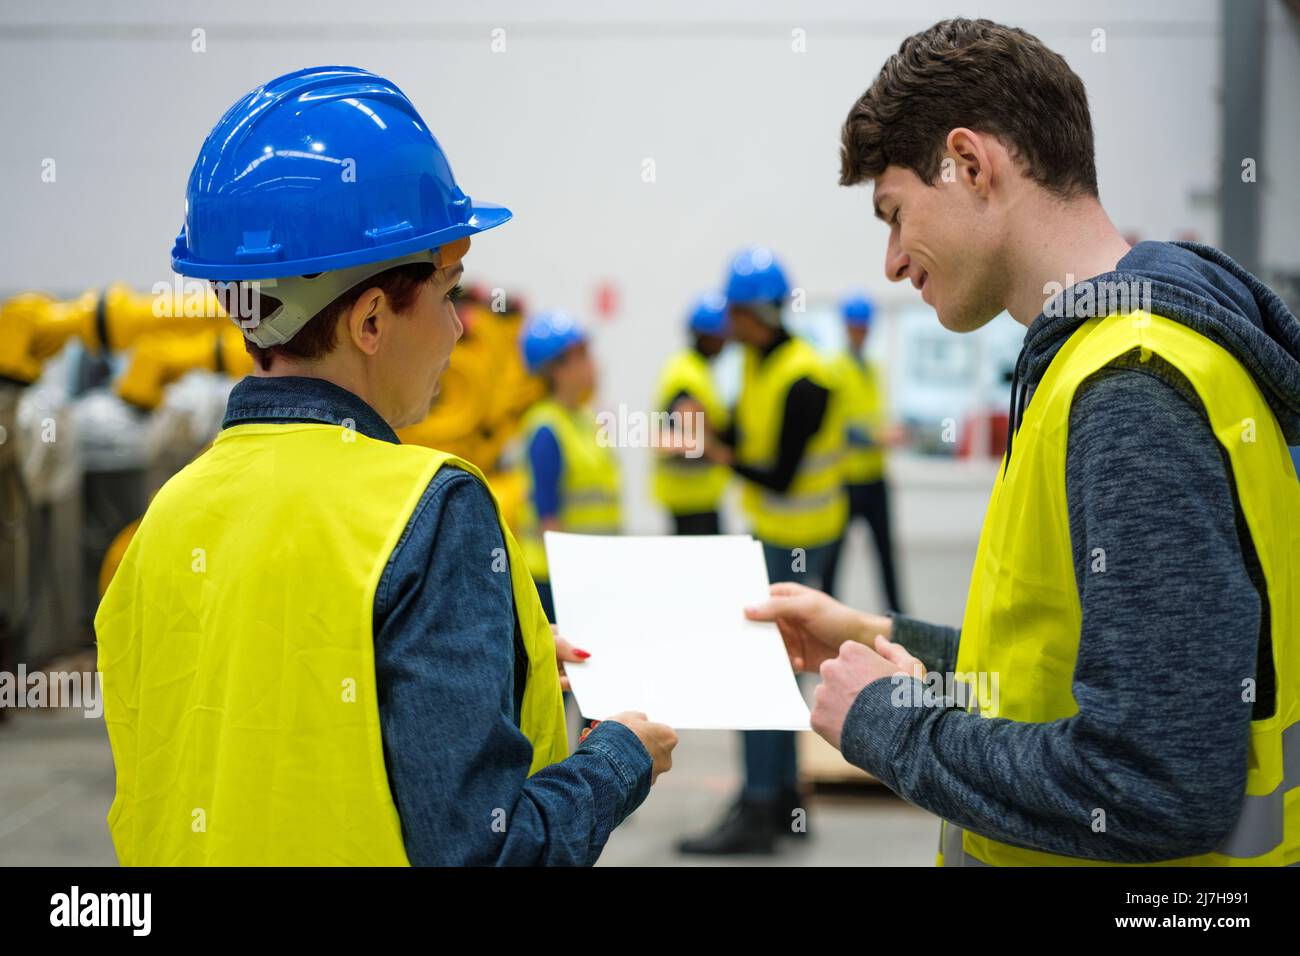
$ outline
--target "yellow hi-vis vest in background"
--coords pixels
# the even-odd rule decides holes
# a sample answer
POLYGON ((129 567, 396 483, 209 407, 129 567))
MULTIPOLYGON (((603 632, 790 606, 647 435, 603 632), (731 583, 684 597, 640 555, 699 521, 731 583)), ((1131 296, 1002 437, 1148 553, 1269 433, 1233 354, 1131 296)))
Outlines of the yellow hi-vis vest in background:
POLYGON ((842 535, 847 519, 847 498, 843 486, 844 429, 842 407, 832 372, 810 343, 793 336, 764 358, 753 347, 746 347, 741 390, 735 413, 737 437, 735 460, 741 464, 766 470, 775 464, 787 397, 793 383, 804 377, 831 392, 821 426, 808 443, 793 482, 783 495, 752 482, 744 481, 741 502, 752 526, 752 533, 763 542, 780 547, 814 547, 833 542, 842 535))
MULTIPOLYGON (((655 454, 653 492, 658 503, 675 515, 698 514, 717 510, 730 479, 730 468, 699 456, 693 459, 682 456, 655 454)), ((655 408, 668 413, 674 397, 684 392, 702 406, 708 429, 723 431, 727 423, 727 412, 712 377, 708 360, 693 347, 681 351, 672 357, 663 369, 656 393, 655 408)), ((692 432, 700 441, 706 437, 697 431, 692 432)))
POLYGON ((549 572, 542 534, 533 499, 533 478, 527 452, 538 429, 547 425, 555 435, 562 459, 559 494, 560 498, 558 518, 561 530, 572 533, 595 534, 618 534, 621 524, 619 471, 614 449, 600 445, 597 438, 599 426, 595 416, 589 409, 570 410, 551 398, 543 398, 530 407, 521 424, 525 492, 520 512, 520 540, 527 566, 536 580, 549 581, 549 572))
POLYGON ((887 423, 878 371, 873 364, 846 351, 842 351, 833 360, 832 367, 842 394, 846 435, 846 442, 843 471, 845 483, 851 485, 872 483, 883 479, 885 468, 885 449, 879 444, 887 423), (849 438, 850 431, 868 434, 876 444, 868 446, 856 445, 849 438))
MULTIPOLYGON (((432 448, 383 442, 331 424, 246 424, 225 428, 206 451, 166 483, 152 502, 99 607, 95 620, 108 730, 118 785, 108 820, 120 864, 135 865, 407 865, 401 828, 385 767, 376 688, 373 623, 375 587, 432 476, 443 466, 459 467, 483 479, 473 465, 432 448)), ((503 526, 518 627, 529 659, 520 728, 534 745, 531 773, 567 757, 567 737, 551 632, 518 546, 503 526)), ((463 560, 500 560, 487 552, 463 560)), ((451 730, 430 726, 431 736, 451 730)))
MULTIPOLYGON (((1178 369, 1195 388, 1219 443, 1228 453, 1237 495, 1266 579, 1272 655, 1277 679, 1273 716, 1251 723, 1245 801, 1232 833, 1215 852, 1169 861, 1161 865, 1279 865, 1300 862, 1300 594, 1300 488, 1279 425, 1253 379, 1228 351, 1183 325, 1160 316, 1137 312, 1087 321, 1074 332, 1052 361, 1027 408, 1007 471, 995 483, 980 539, 959 642, 956 677, 968 685, 968 707, 983 717, 1038 723, 1067 718, 1079 712, 1071 691, 1081 629, 1081 612, 1071 547, 1065 475, 1069 414, 1075 391, 1084 380, 1117 357, 1139 349, 1141 359, 1155 353, 1178 369)), ((1095 861, 1019 848, 944 823, 940 839, 940 865, 1088 865, 1095 861)), ((1214 634, 1188 634, 1188 640, 1203 642, 1206 653, 1214 653, 1214 634)))

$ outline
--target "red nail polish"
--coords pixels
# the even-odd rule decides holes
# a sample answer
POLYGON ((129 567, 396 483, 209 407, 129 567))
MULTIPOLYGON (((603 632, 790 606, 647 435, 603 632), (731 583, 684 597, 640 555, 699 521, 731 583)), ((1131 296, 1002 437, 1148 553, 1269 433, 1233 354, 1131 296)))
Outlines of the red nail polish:
POLYGON ((574 649, 575 655, 581 659, 585 660, 591 656, 589 652, 579 649, 574 649))

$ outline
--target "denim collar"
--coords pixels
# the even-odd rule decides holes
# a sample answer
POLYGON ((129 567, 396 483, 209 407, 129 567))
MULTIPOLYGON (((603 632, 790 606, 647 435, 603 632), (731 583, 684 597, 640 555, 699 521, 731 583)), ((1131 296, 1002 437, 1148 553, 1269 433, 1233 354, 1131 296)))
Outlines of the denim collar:
POLYGON ((308 421, 352 427, 362 434, 373 439, 399 444, 400 440, 389 424, 370 406, 354 393, 323 379, 300 376, 261 377, 249 375, 236 384, 229 397, 222 428, 254 422, 277 423, 308 421))

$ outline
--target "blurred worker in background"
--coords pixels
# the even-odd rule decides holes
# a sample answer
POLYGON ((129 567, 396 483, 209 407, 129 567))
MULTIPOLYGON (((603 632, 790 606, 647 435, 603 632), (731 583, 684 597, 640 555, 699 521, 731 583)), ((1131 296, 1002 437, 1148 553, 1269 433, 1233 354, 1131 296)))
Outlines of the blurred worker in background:
MULTIPOLYGON (((858 517, 865 519, 874 541, 880 569, 882 589, 890 610, 902 611, 890 525, 890 512, 885 463, 886 448, 898 441, 899 430, 890 426, 878 369, 867 357, 865 349, 874 311, 873 302, 861 292, 848 295, 840 305, 848 344, 831 362, 842 396, 846 434, 844 480, 848 497, 849 525, 858 517)), ((834 595, 839 561, 848 531, 833 545, 824 572, 826 593, 834 595)))
MULTIPOLYGON (((844 431, 841 407, 828 364, 809 343, 788 333, 781 319, 792 289, 783 268, 769 249, 751 248, 737 254, 729 266, 725 288, 731 336, 744 345, 744 365, 741 388, 733 418, 716 443, 706 443, 706 455, 731 467, 742 480, 742 505, 755 537, 761 541, 771 582, 803 581, 824 585, 825 564, 846 523, 847 503, 842 474, 844 431)), ((701 854, 771 853, 778 835, 807 836, 807 816, 799 795, 795 733, 787 731, 748 731, 743 734, 745 778, 743 789, 723 820, 710 833, 679 843, 681 852, 701 854)))
POLYGON ((458 188, 441 148, 405 95, 385 78, 347 66, 292 72, 250 92, 221 119, 204 144, 188 183, 186 222, 172 253, 177 273, 224 282, 226 311, 243 329, 258 368, 233 388, 222 429, 209 449, 165 484, 150 505, 99 608, 95 630, 118 787, 108 822, 122 864, 216 865, 591 864, 614 828, 643 801, 656 774, 669 767, 674 733, 634 713, 603 721, 569 757, 554 641, 519 548, 502 523, 495 498, 473 464, 428 447, 401 444, 394 432, 427 416, 461 327, 453 302, 471 236, 509 220, 508 209, 472 201, 458 188))
POLYGON ((521 332, 521 346, 528 371, 544 379, 547 394, 530 407, 521 424, 526 492, 520 511, 520 543, 548 619, 554 623, 555 615, 543 536, 547 530, 589 534, 617 534, 621 528, 620 477, 614 448, 600 443, 598 423, 590 404, 596 387, 596 370, 590 353, 587 336, 574 316, 564 311, 548 311, 529 317, 521 332))
MULTIPOLYGON (((713 377, 710 365, 726 344, 727 325, 726 300, 719 292, 699 296, 692 308, 687 322, 692 344, 673 355, 662 370, 656 393, 655 409, 676 416, 697 416, 695 422, 702 423, 679 431, 702 439, 708 428, 721 433, 727 426, 727 411, 713 377)), ((703 456, 701 445, 694 449, 695 455, 666 453, 655 456, 653 489, 656 500, 672 515, 675 535, 720 534, 719 508, 731 474, 729 467, 703 456)))

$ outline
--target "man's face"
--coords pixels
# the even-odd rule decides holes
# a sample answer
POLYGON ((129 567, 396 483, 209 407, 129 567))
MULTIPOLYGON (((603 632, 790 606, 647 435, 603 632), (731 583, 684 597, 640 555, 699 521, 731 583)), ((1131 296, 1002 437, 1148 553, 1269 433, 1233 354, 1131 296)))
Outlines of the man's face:
POLYGON ((463 328, 451 296, 463 272, 462 260, 469 247, 469 239, 465 238, 443 246, 440 251, 440 265, 430 281, 422 287, 409 313, 392 317, 386 326, 389 336, 383 348, 381 373, 385 388, 390 389, 390 407, 400 410, 401 420, 389 423, 398 428, 421 422, 428 415, 438 392, 440 380, 448 365, 453 348, 463 333, 463 328))
POLYGON ((746 345, 761 346, 766 340, 767 328, 752 310, 743 305, 731 304, 728 309, 729 334, 734 339, 746 345))
POLYGON ((571 346, 553 363, 550 374, 556 391, 584 402, 589 400, 594 393, 596 385, 596 369, 586 342, 580 342, 571 346))
POLYGON ((963 180, 946 181, 942 173, 933 185, 927 185, 912 170, 891 164, 875 181, 874 200, 877 215, 890 229, 885 265, 886 277, 891 281, 910 280, 925 302, 935 309, 941 324, 951 331, 968 332, 983 326, 1003 309, 1005 290, 1001 229, 987 203, 963 180))
POLYGON ((853 324, 846 324, 846 333, 850 346, 854 352, 861 353, 867 338, 869 328, 865 325, 853 324))
POLYGON ((696 345, 701 354, 709 358, 711 358, 719 354, 726 345, 726 338, 722 336, 710 334, 698 334, 696 337, 696 345))

